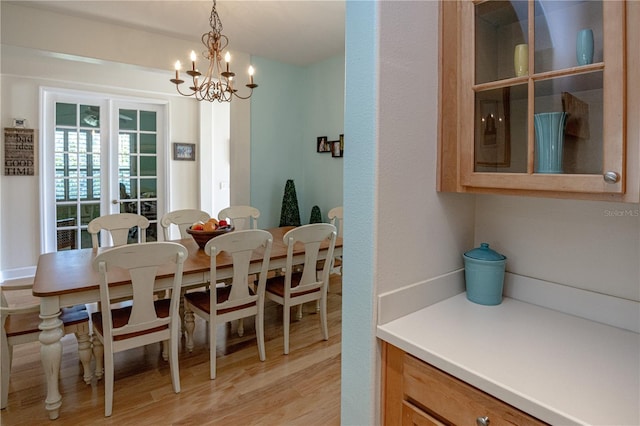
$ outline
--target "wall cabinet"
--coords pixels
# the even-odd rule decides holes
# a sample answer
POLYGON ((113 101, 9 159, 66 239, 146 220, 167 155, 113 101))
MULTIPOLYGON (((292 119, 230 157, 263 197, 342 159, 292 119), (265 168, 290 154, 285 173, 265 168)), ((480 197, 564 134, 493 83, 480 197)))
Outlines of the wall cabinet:
POLYGON ((640 6, 633 1, 557 1, 535 0, 503 1, 492 0, 482 1, 441 1, 441 80, 438 189, 442 191, 499 193, 634 202, 640 201, 639 144, 640 135, 638 119, 640 92, 637 82, 640 77, 637 21, 640 17, 640 6))
POLYGON ((383 420, 385 425, 484 425, 498 426, 503 425, 541 425, 545 424, 537 419, 461 381, 383 341, 383 420))

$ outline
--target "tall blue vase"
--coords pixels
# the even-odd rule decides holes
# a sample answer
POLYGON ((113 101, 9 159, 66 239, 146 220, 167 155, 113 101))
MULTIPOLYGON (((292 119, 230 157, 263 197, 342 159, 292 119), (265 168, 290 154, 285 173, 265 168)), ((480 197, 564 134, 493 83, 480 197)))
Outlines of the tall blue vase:
POLYGON ((576 51, 577 61, 578 65, 585 65, 593 63, 594 48, 594 44, 593 31, 590 29, 582 29, 577 33, 576 51))
POLYGON ((544 113, 534 114, 535 138, 535 173, 563 173, 562 162, 563 158, 564 130, 568 113, 562 112, 553 112, 551 113, 544 113))

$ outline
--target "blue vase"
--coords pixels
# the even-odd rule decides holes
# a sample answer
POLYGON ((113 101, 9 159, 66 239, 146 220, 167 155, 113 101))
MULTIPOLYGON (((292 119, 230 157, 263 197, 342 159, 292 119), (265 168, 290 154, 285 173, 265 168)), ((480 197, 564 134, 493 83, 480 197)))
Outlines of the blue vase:
POLYGON ((585 65, 593 63, 594 48, 593 31, 590 29, 583 29, 578 32, 577 37, 576 47, 577 63, 579 65, 585 65))
POLYGON ((562 163, 563 157, 564 131, 566 120, 568 114, 564 112, 554 112, 550 113, 544 113, 534 114, 535 138, 535 173, 563 173, 562 163))

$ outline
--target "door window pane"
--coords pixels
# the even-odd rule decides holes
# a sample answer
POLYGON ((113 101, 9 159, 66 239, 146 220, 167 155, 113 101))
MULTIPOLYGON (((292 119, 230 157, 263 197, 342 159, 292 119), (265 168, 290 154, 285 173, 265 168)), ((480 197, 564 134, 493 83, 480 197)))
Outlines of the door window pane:
POLYGON ((137 114, 137 110, 123 109, 119 109, 119 126, 120 130, 138 130, 137 114))
POLYGON ((140 130, 143 131, 156 132, 156 111, 140 111, 140 130))
POLYGON ((144 134, 144 133, 140 135, 140 152, 144 154, 156 154, 156 134, 144 134))

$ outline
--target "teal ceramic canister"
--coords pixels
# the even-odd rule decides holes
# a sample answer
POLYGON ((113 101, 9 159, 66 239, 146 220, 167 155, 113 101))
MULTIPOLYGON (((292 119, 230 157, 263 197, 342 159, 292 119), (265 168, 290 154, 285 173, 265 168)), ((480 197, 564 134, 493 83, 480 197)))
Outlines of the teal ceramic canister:
POLYGON ((463 254, 465 269, 466 295, 468 300, 483 305, 499 305, 502 301, 502 296, 506 261, 507 257, 489 248, 489 243, 482 243, 479 247, 468 251, 463 254))

